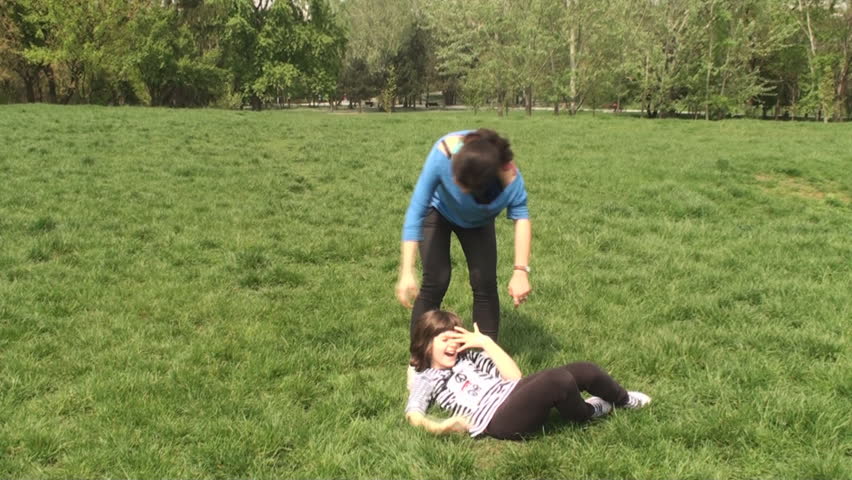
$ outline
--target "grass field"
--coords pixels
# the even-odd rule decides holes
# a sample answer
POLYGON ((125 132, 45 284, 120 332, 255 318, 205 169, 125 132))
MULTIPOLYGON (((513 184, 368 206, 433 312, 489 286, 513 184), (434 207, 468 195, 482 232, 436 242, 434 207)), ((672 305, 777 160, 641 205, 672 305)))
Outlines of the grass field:
MULTIPOLYGON (((606 116, 555 117, 545 113, 499 119, 491 113, 330 114, 316 111, 268 112, 3 105, 0 109, 0 478, 810 478, 852 478, 852 366, 852 124, 654 121, 606 116), (526 373, 576 360, 597 361, 626 386, 655 397, 649 409, 617 414, 581 427, 559 425, 555 413, 544 434, 524 443, 432 436, 409 427, 402 416, 409 313, 393 300, 402 216, 426 153, 441 133, 476 126, 492 127, 510 137, 528 187, 534 227, 532 297, 516 311, 504 292, 501 342, 526 373)), ((455 276, 444 305, 469 319, 470 297, 463 257, 454 243, 455 276)), ((511 276, 511 223, 498 220, 501 290, 511 276)))

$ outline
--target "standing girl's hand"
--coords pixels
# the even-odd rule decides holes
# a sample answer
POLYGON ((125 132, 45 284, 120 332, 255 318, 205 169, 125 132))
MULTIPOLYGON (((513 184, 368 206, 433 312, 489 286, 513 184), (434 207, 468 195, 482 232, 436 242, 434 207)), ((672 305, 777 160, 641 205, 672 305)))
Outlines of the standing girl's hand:
POLYGON ((491 338, 481 333, 476 323, 474 323, 474 332, 471 332, 459 326, 455 327, 456 333, 450 338, 459 344, 457 351, 461 352, 471 348, 475 348, 484 349, 488 344, 494 342, 491 338))
POLYGON ((513 300, 515 308, 526 301, 528 296, 531 292, 531 288, 528 276, 528 273, 520 270, 515 270, 508 286, 508 291, 513 300))
POLYGON ((396 297, 401 304, 407 308, 412 308, 412 302, 417 296, 419 289, 418 285, 413 273, 401 273, 395 289, 396 297))

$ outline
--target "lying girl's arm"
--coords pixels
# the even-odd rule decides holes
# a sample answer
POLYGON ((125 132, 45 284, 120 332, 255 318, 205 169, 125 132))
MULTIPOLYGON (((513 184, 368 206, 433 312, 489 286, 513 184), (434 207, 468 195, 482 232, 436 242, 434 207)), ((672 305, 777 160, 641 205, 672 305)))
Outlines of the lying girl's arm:
POLYGON ((522 372, 513 359, 495 342, 491 338, 480 333, 478 325, 474 322, 474 332, 467 331, 462 327, 456 327, 456 335, 454 338, 460 342, 459 352, 472 348, 478 348, 483 350, 490 358, 503 380, 518 380, 522 378, 522 372))
POLYGON ((488 340, 483 342, 482 348, 488 355, 494 363, 503 380, 518 380, 522 378, 522 372, 515 362, 500 346, 489 337, 483 336, 488 340))
POLYGON ((469 422, 464 416, 456 416, 441 420, 436 420, 429 417, 420 412, 413 411, 406 413, 406 418, 412 426, 421 427, 434 434, 445 434, 455 432, 467 432, 469 427, 469 422))
POLYGON ((421 427, 432 433, 439 434, 443 434, 453 432, 463 432, 468 430, 469 423, 465 417, 457 416, 442 420, 434 419, 427 417, 425 413, 431 404, 434 397, 434 390, 437 384, 431 381, 425 375, 417 375, 410 390, 405 412, 406 418, 410 424, 416 427, 421 427))

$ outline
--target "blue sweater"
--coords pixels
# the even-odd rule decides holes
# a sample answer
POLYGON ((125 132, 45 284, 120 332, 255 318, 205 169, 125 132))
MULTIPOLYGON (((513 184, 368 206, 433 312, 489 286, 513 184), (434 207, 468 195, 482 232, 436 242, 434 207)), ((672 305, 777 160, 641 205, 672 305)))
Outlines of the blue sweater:
POLYGON ((503 209, 507 209, 507 217, 513 220, 529 218, 527 203, 527 195, 522 175, 516 170, 516 178, 488 203, 478 203, 471 194, 462 192, 453 179, 450 158, 439 148, 443 139, 449 136, 464 135, 470 131, 461 131, 447 134, 436 142, 428 155, 413 193, 405 217, 402 234, 402 241, 421 241, 423 221, 430 207, 436 208, 439 213, 451 223, 463 228, 473 228, 485 225, 497 216, 503 209))

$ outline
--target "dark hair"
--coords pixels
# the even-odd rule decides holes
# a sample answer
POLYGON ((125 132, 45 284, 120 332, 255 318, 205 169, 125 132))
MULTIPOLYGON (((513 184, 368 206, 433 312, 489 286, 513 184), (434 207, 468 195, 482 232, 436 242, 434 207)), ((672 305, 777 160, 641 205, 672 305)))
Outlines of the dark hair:
POLYGON ((461 319, 455 314, 451 312, 440 310, 432 310, 423 314, 416 320, 412 334, 410 346, 411 362, 417 372, 421 372, 431 366, 431 348, 433 339, 437 336, 444 332, 453 330, 457 326, 462 326, 461 319))
POLYGON ((512 161, 513 157, 509 141, 499 136, 495 131, 488 129, 479 129, 466 135, 463 140, 463 146, 458 152, 452 155, 452 170, 454 178, 459 185, 469 190, 474 194, 482 192, 496 180, 502 167, 512 161))

